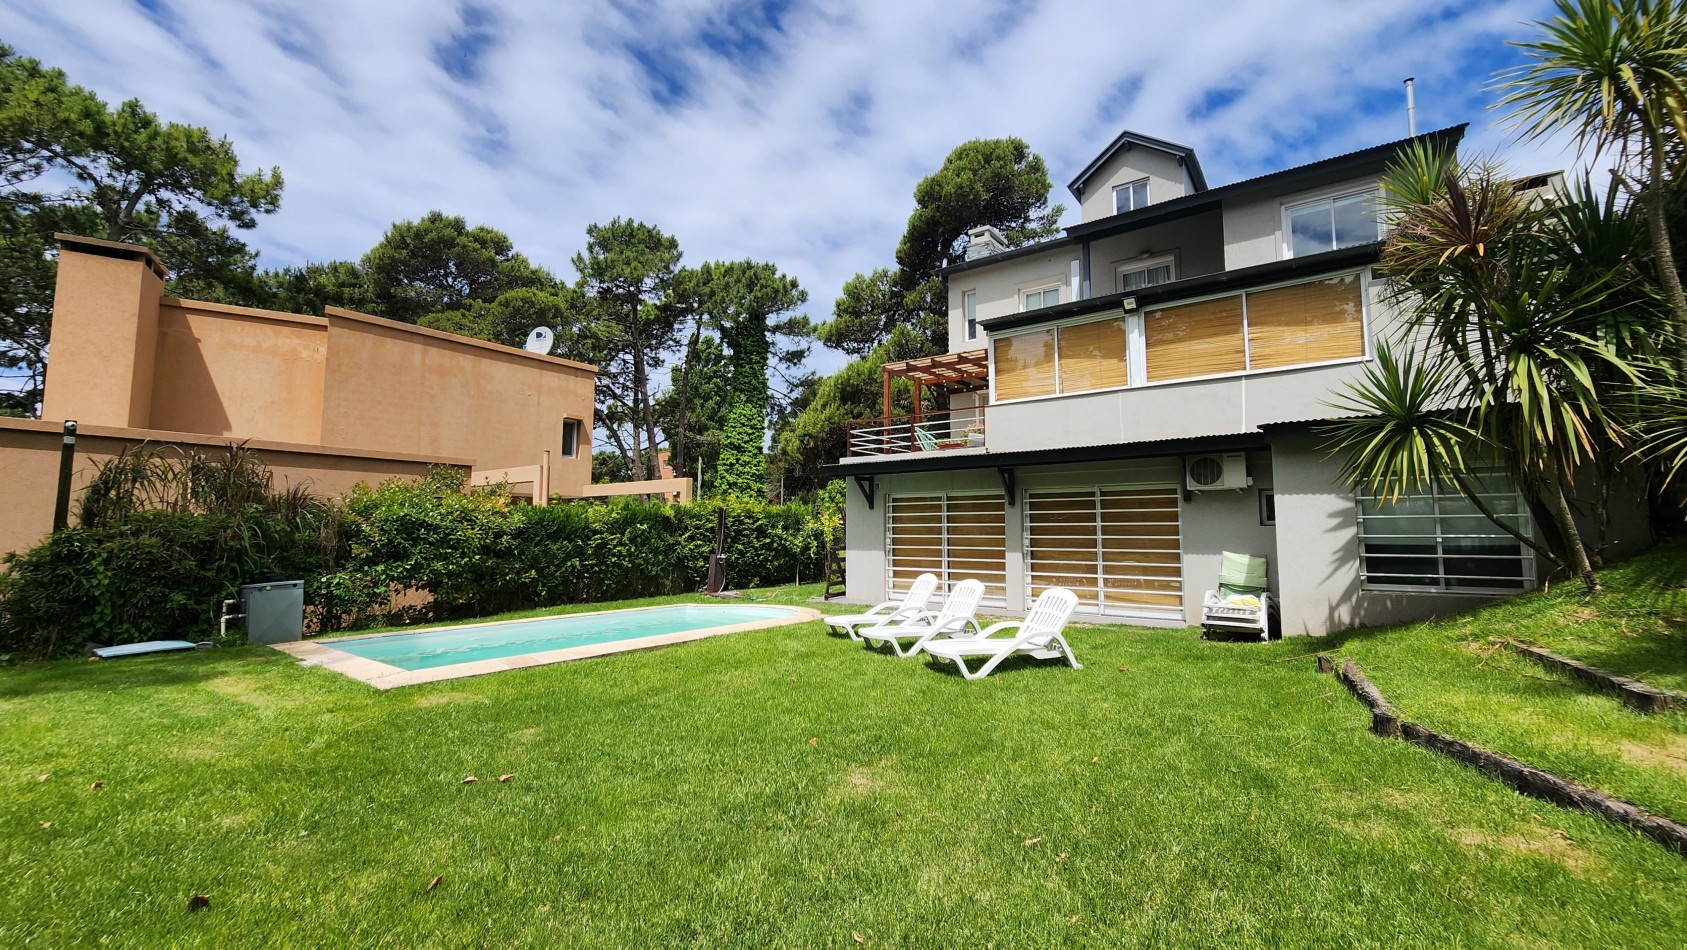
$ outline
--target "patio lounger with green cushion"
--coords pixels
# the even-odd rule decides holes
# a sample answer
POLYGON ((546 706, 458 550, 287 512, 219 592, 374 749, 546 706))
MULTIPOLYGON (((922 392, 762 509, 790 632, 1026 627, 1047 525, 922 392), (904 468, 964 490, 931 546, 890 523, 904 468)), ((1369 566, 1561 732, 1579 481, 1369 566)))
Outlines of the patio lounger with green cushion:
POLYGON ((1222 552, 1218 590, 1206 592, 1203 600, 1202 629, 1204 636, 1220 631, 1257 634, 1262 641, 1268 640, 1273 617, 1278 607, 1267 588, 1268 564, 1266 557, 1222 552))
POLYGON ((964 637, 978 634, 981 628, 973 616, 985 590, 982 581, 969 579, 958 583, 945 602, 941 612, 928 611, 893 622, 865 628, 860 631, 863 640, 871 644, 888 644, 897 655, 903 657, 915 655, 930 641, 939 637, 964 637), (900 641, 913 637, 915 642, 904 650, 900 641))
POLYGON ((852 639, 861 640, 858 629, 903 619, 925 611, 937 584, 936 575, 922 572, 914 581, 907 595, 901 601, 887 601, 879 604, 862 614, 842 615, 826 617, 825 621, 828 626, 844 630, 852 639))
POLYGON ((1065 658, 1074 669, 1082 669, 1061 633, 1078 603, 1073 591, 1062 588, 1048 588, 1037 598, 1025 620, 993 624, 975 637, 931 640, 923 648, 928 655, 955 663, 965 678, 975 680, 986 676, 1008 657, 1021 653, 1040 659, 1065 658), (966 658, 983 659, 984 663, 975 670, 968 668, 966 658), (1010 630, 1018 632, 1016 636, 1000 636, 1010 630))
POLYGON ((939 451, 939 446, 935 438, 922 427, 915 426, 914 431, 915 435, 923 451, 939 451))

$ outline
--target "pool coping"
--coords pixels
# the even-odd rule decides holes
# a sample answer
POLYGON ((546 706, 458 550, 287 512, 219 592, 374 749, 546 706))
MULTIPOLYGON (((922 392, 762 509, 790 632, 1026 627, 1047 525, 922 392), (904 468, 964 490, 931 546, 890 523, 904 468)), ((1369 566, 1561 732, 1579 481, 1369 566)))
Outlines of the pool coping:
POLYGON ((270 645, 310 666, 321 666, 382 690, 634 651, 658 648, 720 635, 798 624, 821 619, 825 615, 811 608, 784 604, 717 604, 684 602, 607 610, 564 613, 513 620, 444 625, 412 630, 398 630, 274 644, 270 645), (334 648, 332 644, 354 640, 413 635, 486 626, 548 621, 563 617, 600 616, 678 606, 696 607, 708 610, 728 610, 747 606, 768 607, 792 611, 795 616, 572 647, 509 657, 481 660, 419 670, 406 670, 334 648))

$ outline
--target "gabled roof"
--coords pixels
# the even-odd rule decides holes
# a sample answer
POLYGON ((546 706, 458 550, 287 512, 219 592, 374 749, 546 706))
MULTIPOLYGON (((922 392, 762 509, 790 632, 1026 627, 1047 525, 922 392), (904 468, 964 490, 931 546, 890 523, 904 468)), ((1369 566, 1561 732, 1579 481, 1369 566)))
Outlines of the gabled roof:
POLYGON ((1138 145, 1156 149, 1179 158, 1186 167, 1196 192, 1206 191, 1207 185, 1194 150, 1190 147, 1124 130, 1070 182, 1068 187, 1074 196, 1081 199, 1083 185, 1110 159, 1120 150, 1130 145, 1138 145))

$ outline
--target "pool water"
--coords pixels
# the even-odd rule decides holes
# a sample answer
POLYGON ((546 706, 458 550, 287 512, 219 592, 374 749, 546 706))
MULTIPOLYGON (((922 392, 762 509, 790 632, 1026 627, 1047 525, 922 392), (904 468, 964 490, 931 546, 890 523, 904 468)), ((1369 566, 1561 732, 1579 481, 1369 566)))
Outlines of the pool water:
POLYGON ((791 619, 800 615, 796 610, 770 606, 718 606, 676 605, 670 606, 503 622, 331 642, 334 649, 402 669, 413 671, 605 643, 744 624, 791 619))

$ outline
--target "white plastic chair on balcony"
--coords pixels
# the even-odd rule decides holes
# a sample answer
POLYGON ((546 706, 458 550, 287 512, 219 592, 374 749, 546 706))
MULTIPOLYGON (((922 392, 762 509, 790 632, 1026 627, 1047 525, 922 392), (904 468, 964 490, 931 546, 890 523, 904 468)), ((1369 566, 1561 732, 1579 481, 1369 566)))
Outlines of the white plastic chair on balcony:
POLYGON ((1205 593, 1201 625, 1204 637, 1219 632, 1240 632, 1257 635, 1262 642, 1269 640, 1271 622, 1277 611, 1277 604, 1267 589, 1268 575, 1268 560, 1264 557, 1222 552, 1218 589, 1205 593))
POLYGON ((899 601, 886 601, 875 606, 864 613, 825 617, 827 626, 844 630, 852 639, 861 640, 859 629, 900 620, 917 615, 925 611, 937 584, 937 577, 931 573, 923 573, 916 577, 904 598, 899 601))
POLYGON ((1007 621, 991 625, 974 637, 931 640, 923 646, 929 656, 954 662, 966 679, 974 680, 984 678, 1008 657, 1021 653, 1040 659, 1065 658, 1074 669, 1082 669, 1063 636, 1063 630, 1077 604, 1077 596, 1066 588, 1049 588, 1039 595, 1024 621, 1007 621), (975 670, 968 668, 966 658, 984 658, 984 663, 975 670), (1017 636, 1000 636, 1010 630, 1017 630, 1017 636))
POLYGON ((915 655, 932 640, 941 637, 961 637, 976 636, 981 629, 974 616, 984 592, 984 583, 969 578, 957 584, 946 600, 941 611, 928 611, 893 622, 862 628, 860 637, 868 644, 890 646, 897 656, 906 657, 915 655), (915 641, 904 650, 901 643, 911 637, 915 641))

